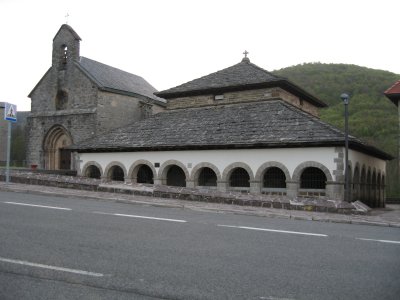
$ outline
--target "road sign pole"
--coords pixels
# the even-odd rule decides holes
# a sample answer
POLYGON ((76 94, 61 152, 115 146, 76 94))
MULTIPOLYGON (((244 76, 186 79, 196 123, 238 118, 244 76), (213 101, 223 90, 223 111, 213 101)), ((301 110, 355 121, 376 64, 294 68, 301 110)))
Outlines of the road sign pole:
POLYGON ((8 125, 8 131, 7 148, 7 157, 6 174, 6 183, 9 183, 10 179, 9 178, 10 166, 10 162, 11 138, 11 123, 9 120, 8 125))

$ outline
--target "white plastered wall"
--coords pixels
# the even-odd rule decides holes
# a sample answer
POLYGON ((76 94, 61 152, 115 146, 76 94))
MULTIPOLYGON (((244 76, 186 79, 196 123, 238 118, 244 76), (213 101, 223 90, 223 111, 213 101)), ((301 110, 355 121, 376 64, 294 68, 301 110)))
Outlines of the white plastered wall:
POLYGON ((302 163, 310 161, 319 163, 325 166, 330 172, 332 176, 333 172, 336 168, 336 164, 333 159, 338 157, 334 147, 318 147, 314 148, 298 148, 264 149, 248 149, 226 150, 193 150, 175 151, 131 152, 97 153, 80 153, 79 156, 81 161, 80 168, 82 168, 87 162, 94 161, 101 165, 103 172, 110 162, 116 161, 124 165, 127 171, 137 160, 146 160, 154 164, 159 163, 161 167, 165 161, 174 160, 181 162, 185 166, 191 175, 191 170, 199 163, 209 163, 215 165, 222 174, 226 167, 231 164, 241 162, 247 164, 255 175, 259 167, 266 162, 278 162, 283 164, 288 170, 292 178, 294 170, 302 163))

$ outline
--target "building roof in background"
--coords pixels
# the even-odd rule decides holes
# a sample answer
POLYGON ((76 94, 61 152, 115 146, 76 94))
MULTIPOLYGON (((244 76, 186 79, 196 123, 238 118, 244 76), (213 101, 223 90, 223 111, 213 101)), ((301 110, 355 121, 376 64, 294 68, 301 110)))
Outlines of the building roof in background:
POLYGON ((400 100, 400 80, 396 81, 391 87, 387 89, 384 93, 395 105, 398 105, 398 103, 400 100))
POLYGON ((209 93, 214 94, 230 91, 251 89, 276 86, 281 87, 318 107, 326 107, 327 105, 317 98, 296 85, 285 78, 276 76, 252 63, 250 61, 246 56, 241 62, 225 69, 221 70, 172 88, 157 93, 155 94, 161 97, 167 99, 179 97, 197 95, 209 93))

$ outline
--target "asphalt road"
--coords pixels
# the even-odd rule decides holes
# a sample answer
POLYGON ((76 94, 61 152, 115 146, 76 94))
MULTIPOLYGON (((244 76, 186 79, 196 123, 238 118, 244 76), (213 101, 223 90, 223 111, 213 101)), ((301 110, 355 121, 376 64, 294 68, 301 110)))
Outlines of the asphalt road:
POLYGON ((235 299, 398 299, 400 294, 400 228, 301 221, 194 211, 181 209, 128 204, 73 198, 42 196, 18 193, 0 192, 0 299, 235 299))

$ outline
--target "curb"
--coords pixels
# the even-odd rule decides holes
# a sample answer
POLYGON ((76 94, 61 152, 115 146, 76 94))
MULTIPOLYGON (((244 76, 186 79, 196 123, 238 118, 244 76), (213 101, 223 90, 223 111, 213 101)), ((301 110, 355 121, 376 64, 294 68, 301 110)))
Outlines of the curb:
MULTIPOLYGON (((113 194, 109 196, 95 195, 80 195, 77 193, 67 193, 71 191, 80 191, 82 190, 63 189, 63 192, 38 190, 29 188, 29 185, 25 187, 21 187, 16 183, 4 184, 0 183, 0 191, 11 192, 63 197, 74 197, 102 201, 112 201, 116 203, 120 203, 138 205, 146 205, 156 207, 161 207, 185 209, 196 211, 204 211, 218 213, 229 213, 238 215, 242 215, 272 218, 289 219, 305 221, 311 221, 348 224, 387 227, 400 228, 400 222, 380 222, 380 221, 360 219, 360 215, 353 215, 357 218, 351 219, 351 215, 346 215, 347 218, 337 218, 337 213, 332 216, 328 213, 321 213, 322 215, 314 215, 319 213, 315 212, 309 215, 297 215, 293 214, 294 211, 287 210, 288 213, 283 213, 263 211, 239 210, 244 206, 238 206, 238 209, 232 209, 232 205, 222 204, 217 204, 221 207, 209 207, 205 206, 213 203, 180 200, 185 202, 181 204, 155 202, 151 201, 132 200, 124 199, 113 194), (189 203, 198 203, 200 206, 191 205, 189 203)), ((286 212, 282 209, 268 208, 274 210, 279 210, 279 212, 286 212)), ((92 192, 96 194, 101 192, 92 192)), ((134 196, 137 197, 145 197, 143 196, 134 196)), ((160 199, 167 200, 167 199, 160 198, 160 199)))

